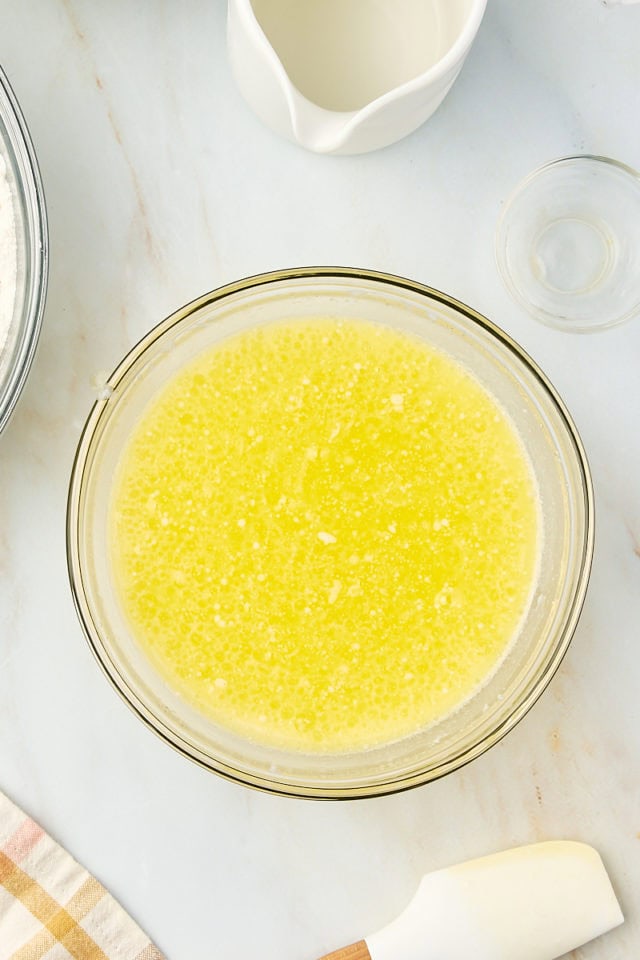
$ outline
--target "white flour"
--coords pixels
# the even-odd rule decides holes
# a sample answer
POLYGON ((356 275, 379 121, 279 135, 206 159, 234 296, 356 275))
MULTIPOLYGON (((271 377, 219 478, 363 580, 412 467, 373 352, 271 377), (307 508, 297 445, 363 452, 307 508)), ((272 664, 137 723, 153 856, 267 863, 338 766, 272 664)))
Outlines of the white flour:
POLYGON ((6 165, 3 157, 0 153, 0 356, 6 343, 12 319, 16 290, 17 275, 16 244, 16 234, 13 204, 10 187, 6 174, 6 165))

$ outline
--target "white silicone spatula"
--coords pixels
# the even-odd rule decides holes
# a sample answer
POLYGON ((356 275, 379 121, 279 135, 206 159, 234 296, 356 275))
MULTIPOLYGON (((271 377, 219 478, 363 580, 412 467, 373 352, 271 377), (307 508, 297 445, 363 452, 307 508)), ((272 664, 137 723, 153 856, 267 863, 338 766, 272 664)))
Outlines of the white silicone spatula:
POLYGON ((378 932, 357 943, 328 955, 323 960, 489 960, 555 960, 571 950, 621 924, 623 916, 600 856, 591 846, 577 842, 555 841, 521 847, 428 874, 423 879, 411 903, 396 920, 378 932))

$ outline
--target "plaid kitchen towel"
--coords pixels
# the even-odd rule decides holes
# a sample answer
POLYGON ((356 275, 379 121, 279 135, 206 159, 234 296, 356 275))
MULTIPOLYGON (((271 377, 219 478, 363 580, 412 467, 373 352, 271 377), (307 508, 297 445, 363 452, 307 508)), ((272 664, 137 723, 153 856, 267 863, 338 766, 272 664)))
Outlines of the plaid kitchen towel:
POLYGON ((0 960, 136 960, 164 960, 163 955, 103 887, 32 820, 0 792, 0 960))

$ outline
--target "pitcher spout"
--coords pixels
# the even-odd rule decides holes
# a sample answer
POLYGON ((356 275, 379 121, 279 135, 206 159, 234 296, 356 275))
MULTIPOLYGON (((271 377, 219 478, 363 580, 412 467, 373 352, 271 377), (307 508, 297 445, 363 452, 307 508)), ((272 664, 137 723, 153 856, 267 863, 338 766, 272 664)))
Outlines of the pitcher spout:
POLYGON ((292 130, 295 141, 305 149, 320 154, 328 154, 340 152, 344 147, 358 113, 340 113, 327 110, 314 104, 301 95, 295 88, 291 87, 287 94, 287 99, 290 112, 292 130))
POLYGON ((308 99, 294 86, 282 62, 257 21, 250 0, 229 0, 227 29, 229 53, 232 69, 241 92, 263 122, 276 132, 306 149, 321 154, 354 152, 350 146, 351 134, 359 124, 362 111, 350 112, 333 111, 319 106, 308 99))

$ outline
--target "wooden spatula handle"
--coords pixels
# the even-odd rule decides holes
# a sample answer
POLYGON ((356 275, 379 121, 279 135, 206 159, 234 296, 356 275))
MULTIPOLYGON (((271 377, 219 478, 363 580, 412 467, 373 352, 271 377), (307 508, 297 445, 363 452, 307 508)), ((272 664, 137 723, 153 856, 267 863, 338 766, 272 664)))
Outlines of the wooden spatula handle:
POLYGON ((356 943, 338 950, 320 959, 321 960, 372 960, 365 941, 363 940, 356 943))

